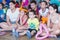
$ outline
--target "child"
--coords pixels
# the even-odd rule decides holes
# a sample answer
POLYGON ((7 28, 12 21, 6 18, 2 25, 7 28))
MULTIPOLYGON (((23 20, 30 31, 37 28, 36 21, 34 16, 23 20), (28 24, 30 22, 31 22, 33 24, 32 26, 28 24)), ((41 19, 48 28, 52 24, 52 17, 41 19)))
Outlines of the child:
POLYGON ((12 30, 13 26, 16 30, 18 24, 19 18, 19 8, 15 8, 15 2, 14 1, 10 1, 9 5, 10 7, 11 8, 7 10, 7 14, 6 15, 7 21, 5 22, 0 23, 0 27, 2 28, 0 31, 12 30))
POLYGON ((48 17, 47 19, 48 13, 48 8, 46 8, 47 4, 47 2, 45 1, 41 1, 40 3, 40 7, 41 7, 39 11, 40 21, 42 21, 42 23, 47 23, 47 21, 48 17), (44 6, 43 7, 43 5, 44 5, 44 6))
POLYGON ((58 8, 57 6, 52 4, 52 5, 49 6, 49 12, 50 14, 48 18, 48 26, 50 29, 49 30, 51 35, 56 36, 60 34, 60 16, 57 12, 58 8), (52 24, 52 26, 49 25, 52 24))
POLYGON ((29 11, 29 15, 28 13, 29 18, 27 22, 29 29, 28 29, 31 34, 31 36, 33 36, 37 33, 39 24, 39 20, 36 18, 35 17, 36 15, 34 10, 29 11))
POLYGON ((3 5, 4 4, 0 3, 0 22, 4 22, 4 14, 3 5))
POLYGON ((4 12, 6 15, 8 7, 6 0, 2 0, 4 12))
MULTIPOLYGON (((3 5, 4 4, 0 3, 0 23, 3 22, 5 22, 4 17, 5 16, 4 13, 3 9, 3 5)), ((6 32, 1 32, 0 30, 0 35, 4 35, 5 33, 6 32)), ((1 30, 1 26, 0 28, 1 30)))
POLYGON ((27 10, 23 8, 21 9, 20 10, 20 19, 19 17, 20 21, 19 23, 20 23, 17 30, 18 32, 22 32, 18 34, 20 34, 20 36, 23 35, 25 35, 27 31, 28 27, 27 29, 27 18, 28 20, 27 14, 26 16, 27 10))
POLYGON ((36 11, 36 15, 38 19, 39 18, 38 9, 36 1, 31 1, 30 5, 30 9, 28 10, 32 10, 36 11))

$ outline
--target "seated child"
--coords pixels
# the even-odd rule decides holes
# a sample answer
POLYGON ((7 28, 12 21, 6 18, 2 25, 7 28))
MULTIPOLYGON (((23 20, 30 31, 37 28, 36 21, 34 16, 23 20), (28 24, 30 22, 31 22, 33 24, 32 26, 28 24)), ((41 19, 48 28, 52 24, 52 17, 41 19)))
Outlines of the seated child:
POLYGON ((47 4, 47 2, 46 1, 42 1, 41 3, 40 1, 40 5, 41 9, 39 11, 40 21, 41 19, 42 23, 45 23, 46 25, 48 18, 47 19, 48 13, 48 8, 46 8, 47 4), (43 5, 44 5, 44 6, 43 7, 43 5))
POLYGON ((20 20, 17 31, 20 32, 19 35, 25 35, 26 31, 27 32, 26 28, 27 30, 27 20, 28 18, 26 14, 27 12, 27 10, 21 7, 20 9, 20 13, 19 20, 20 20))
POLYGON ((37 33, 39 24, 39 21, 36 17, 35 19, 36 14, 35 16, 35 12, 36 11, 33 10, 29 11, 28 17, 29 16, 27 23, 29 28, 28 31, 30 32, 31 36, 31 37, 35 35, 37 33))

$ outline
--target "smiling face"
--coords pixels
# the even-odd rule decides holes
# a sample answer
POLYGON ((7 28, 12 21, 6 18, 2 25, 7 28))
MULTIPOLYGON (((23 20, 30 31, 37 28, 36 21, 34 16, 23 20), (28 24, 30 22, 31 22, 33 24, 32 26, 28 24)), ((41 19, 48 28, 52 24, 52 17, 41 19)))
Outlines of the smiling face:
POLYGON ((31 19, 35 18, 34 12, 29 12, 29 18, 31 18, 31 19))
POLYGON ((47 7, 45 6, 47 6, 45 2, 41 2, 40 5, 40 7, 43 9, 47 7))
POLYGON ((52 6, 49 6, 49 11, 51 14, 56 12, 56 8, 55 10, 52 6))
POLYGON ((23 16, 25 13, 22 9, 20 12, 20 16, 21 14, 23 16))
POLYGON ((36 4, 35 3, 31 3, 30 5, 32 9, 35 9, 36 8, 36 4))
POLYGON ((9 4, 10 9, 11 9, 15 8, 15 4, 11 2, 9 4))

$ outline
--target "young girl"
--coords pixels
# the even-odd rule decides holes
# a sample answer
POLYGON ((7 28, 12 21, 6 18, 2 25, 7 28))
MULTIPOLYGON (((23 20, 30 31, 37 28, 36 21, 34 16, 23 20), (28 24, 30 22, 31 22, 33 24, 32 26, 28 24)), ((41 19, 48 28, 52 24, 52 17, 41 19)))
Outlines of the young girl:
POLYGON ((49 18, 48 18, 48 27, 49 27, 49 30, 51 35, 57 36, 56 35, 59 35, 60 32, 60 23, 59 23, 60 22, 60 15, 57 13, 57 8, 59 8, 56 5, 53 5, 53 4, 49 6, 49 13, 50 13, 49 18), (51 24, 52 24, 52 25, 51 24), (51 26, 50 25, 51 25, 51 26))
POLYGON ((29 29, 28 29, 31 34, 31 36, 33 36, 37 33, 39 24, 39 21, 36 17, 35 19, 36 14, 35 16, 35 12, 36 11, 33 10, 29 11, 29 15, 28 13, 29 18, 27 22, 29 29))
POLYGON ((20 10, 20 18, 19 16, 20 22, 18 23, 20 23, 18 28, 17 31, 20 32, 22 32, 18 34, 22 35, 26 34, 28 28, 27 25, 27 18, 28 20, 27 14, 26 16, 27 10, 23 8, 21 9, 20 10))
POLYGON ((48 18, 48 9, 46 8, 47 4, 46 1, 41 1, 43 2, 40 2, 41 9, 39 10, 40 18, 41 16, 40 21, 41 19, 40 24, 39 30, 36 35, 37 36, 35 36, 37 40, 43 40, 49 36, 49 32, 46 24, 47 24, 48 18), (44 5, 44 6, 43 7, 43 5, 44 5))
POLYGON ((6 15, 7 21, 5 22, 0 23, 0 27, 2 28, 0 31, 12 30, 13 26, 16 30, 18 23, 19 19, 18 21, 19 17, 19 8, 15 8, 15 2, 14 1, 10 1, 9 5, 10 9, 7 10, 7 15, 6 13, 7 17, 6 15))
POLYGON ((41 9, 39 10, 40 22, 44 24, 47 24, 48 18, 48 8, 46 8, 47 4, 47 2, 46 1, 42 1, 41 3, 40 1, 40 5, 41 9), (44 6, 43 7, 43 5, 44 5, 44 6))

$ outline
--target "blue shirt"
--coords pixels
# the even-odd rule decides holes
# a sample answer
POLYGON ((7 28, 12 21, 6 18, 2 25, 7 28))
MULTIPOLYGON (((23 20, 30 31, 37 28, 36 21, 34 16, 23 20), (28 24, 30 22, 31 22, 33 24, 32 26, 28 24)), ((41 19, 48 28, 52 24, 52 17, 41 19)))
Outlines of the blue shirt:
POLYGON ((5 21, 1 18, 1 14, 2 16, 4 14, 4 10, 2 9, 0 9, 0 22, 4 22, 5 21))
POLYGON ((4 15, 4 12, 2 8, 0 11, 0 18, 3 13, 4 15))

